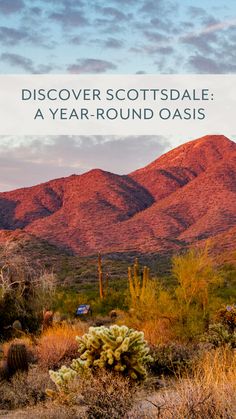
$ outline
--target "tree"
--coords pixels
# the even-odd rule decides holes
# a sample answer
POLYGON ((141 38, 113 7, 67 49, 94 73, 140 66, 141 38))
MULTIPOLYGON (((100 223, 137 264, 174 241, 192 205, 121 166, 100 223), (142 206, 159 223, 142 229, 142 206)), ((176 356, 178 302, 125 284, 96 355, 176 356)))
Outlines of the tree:
POLYGON ((182 323, 186 325, 188 320, 193 312, 202 316, 203 319, 208 320, 209 312, 209 291, 211 286, 220 282, 221 278, 219 273, 217 271, 212 258, 209 254, 208 248, 207 246, 203 248, 195 248, 188 250, 185 254, 174 256, 172 260, 172 270, 173 276, 178 280, 178 285, 175 292, 179 306, 180 315, 182 323))
POLYGON ((8 329, 15 320, 19 320, 25 329, 36 330, 39 326, 41 322, 43 309, 51 306, 56 286, 56 278, 54 274, 46 272, 42 265, 34 266, 30 258, 26 257, 19 246, 11 242, 5 244, 0 250, 0 334, 4 334, 4 331, 8 329))

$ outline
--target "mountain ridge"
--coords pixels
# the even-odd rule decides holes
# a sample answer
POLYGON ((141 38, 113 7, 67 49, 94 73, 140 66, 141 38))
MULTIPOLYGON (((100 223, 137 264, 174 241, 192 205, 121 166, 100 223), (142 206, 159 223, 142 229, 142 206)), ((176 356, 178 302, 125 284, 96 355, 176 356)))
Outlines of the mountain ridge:
POLYGON ((186 245, 222 234, 224 235, 236 225, 236 144, 223 135, 209 135, 181 145, 165 154, 146 166, 127 175, 119 175, 99 169, 93 169, 83 174, 59 178, 38 185, 0 193, 0 231, 14 231, 18 229, 47 241, 52 244, 71 249, 75 254, 90 255, 101 251, 106 253, 135 251, 144 253, 177 250, 186 245))

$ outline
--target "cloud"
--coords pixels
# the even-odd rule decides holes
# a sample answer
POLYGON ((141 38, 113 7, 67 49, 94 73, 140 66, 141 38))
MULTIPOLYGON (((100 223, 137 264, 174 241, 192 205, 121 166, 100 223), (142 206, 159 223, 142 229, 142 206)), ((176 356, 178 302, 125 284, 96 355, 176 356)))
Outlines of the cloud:
POLYGON ((66 8, 61 11, 51 13, 49 16, 50 19, 62 25, 64 28, 69 29, 74 27, 75 28, 87 26, 89 23, 87 19, 84 15, 82 11, 71 8, 66 8))
POLYGON ((195 6, 190 6, 188 9, 188 14, 189 14, 191 18, 195 18, 202 17, 206 15, 206 11, 203 8, 195 6))
POLYGON ((212 58, 209 58, 202 55, 197 54, 189 57, 188 64, 194 71, 198 73, 213 74, 217 74, 232 73, 236 72, 236 64, 229 62, 224 62, 224 60, 218 61, 212 58))
POLYGON ((68 7, 72 8, 80 8, 84 6, 84 2, 81 0, 46 0, 41 0, 41 2, 48 4, 54 4, 58 6, 63 6, 64 8, 68 7))
POLYGON ((123 46, 123 42, 121 40, 111 37, 109 37, 109 38, 105 40, 103 44, 105 48, 118 49, 122 48, 123 46))
POLYGON ((213 22, 212 22, 202 29, 201 32, 203 34, 215 32, 217 32, 221 30, 227 29, 231 27, 236 27, 236 19, 227 20, 223 21, 218 21, 215 19, 213 19, 213 22))
POLYGON ((153 15, 155 11, 156 12, 163 12, 163 0, 151 0, 147 1, 144 1, 139 11, 142 13, 146 14, 150 15, 149 14, 153 15))
POLYGON ((145 36, 149 41, 154 42, 167 42, 169 38, 165 35, 161 34, 163 33, 156 32, 145 30, 144 33, 145 36))
MULTIPOLYGON (((234 71, 235 55, 235 29, 236 25, 235 6, 232 1, 227 3, 228 9, 223 9, 223 0, 216 7, 206 6, 201 2, 196 4, 191 1, 186 3, 179 0, 111 0, 107 2, 96 0, 89 2, 81 0, 0 0, 0 37, 1 44, 6 46, 6 53, 20 56, 24 59, 15 59, 17 68, 27 72, 38 72, 56 70, 56 64, 60 66, 60 70, 78 73, 82 72, 91 73, 114 72, 122 67, 123 72, 134 73, 141 70, 151 73, 161 69, 162 72, 180 72, 203 71, 203 68, 214 68, 214 71, 234 71), (51 65, 41 66, 34 63, 45 61, 45 49, 50 49, 48 54, 55 63, 54 69, 51 65), (176 63, 176 58, 181 56, 182 60, 176 63)), ((5 57, 6 71, 12 71, 14 58, 5 57)))
POLYGON ((0 26, 0 42, 3 44, 11 46, 18 44, 23 41, 26 42, 30 42, 34 44, 35 45, 43 45, 43 43, 40 35, 33 33, 32 34, 29 30, 21 29, 17 29, 9 27, 4 26, 0 26))
POLYGON ((96 27, 96 34, 103 33, 107 35, 122 33, 123 34, 126 30, 126 28, 120 24, 119 23, 118 21, 101 18, 97 18, 93 23, 94 27, 96 27))
POLYGON ((74 36, 69 38, 69 42, 72 44, 77 45, 81 45, 83 38, 82 36, 78 35, 79 36, 74 36))
POLYGON ((0 161, 1 167, 0 190, 9 190, 20 187, 36 184, 60 177, 68 176, 74 173, 79 174, 94 168, 99 168, 116 173, 125 174, 145 165, 152 161, 170 148, 170 143, 168 138, 157 136, 130 136, 120 138, 116 136, 107 137, 99 136, 83 136, 79 137, 71 136, 55 136, 47 138, 33 137, 13 138, 9 137, 7 140, 0 136, 0 161))
POLYGON ((175 52, 174 48, 170 46, 160 46, 148 45, 144 45, 138 49, 131 49, 131 51, 136 52, 143 52, 148 54, 151 55, 157 54, 162 57, 164 56, 169 57, 175 52))
POLYGON ((14 67, 18 67, 22 69, 26 72, 36 74, 44 73, 48 73, 54 68, 50 65, 44 64, 43 65, 35 66, 32 60, 28 58, 18 54, 10 53, 2 53, 0 57, 2 61, 3 61, 7 63, 14 67))
POLYGON ((152 18, 151 17, 150 24, 153 28, 154 29, 161 30, 167 33, 168 34, 171 32, 175 32, 176 35, 176 26, 175 21, 166 18, 160 17, 156 17, 156 16, 152 18))
POLYGON ((217 37, 215 33, 203 33, 199 35, 191 34, 189 34, 180 38, 180 42, 190 45, 191 47, 195 47, 198 50, 202 52, 208 53, 215 50, 217 41, 217 37))
POLYGON ((124 20, 125 22, 128 18, 128 16, 119 10, 115 8, 111 7, 102 7, 104 8, 100 8, 100 13, 101 11, 102 15, 114 18, 116 20, 120 21, 124 20))
POLYGON ((227 20, 221 21, 216 20, 214 17, 209 17, 209 15, 205 21, 209 23, 208 24, 203 26, 198 30, 194 32, 191 32, 186 34, 181 37, 184 41, 184 39, 189 39, 199 37, 216 33, 222 30, 224 30, 232 27, 236 27, 236 19, 227 20))
POLYGON ((208 22, 208 24, 203 26, 197 31, 190 32, 179 38, 180 43, 184 44, 190 48, 191 48, 191 54, 186 61, 187 67, 195 72, 200 73, 224 74, 236 72, 236 66, 235 62, 236 58, 236 51, 235 47, 236 37, 236 33, 235 29, 236 25, 236 19, 226 20, 219 21, 212 16, 208 15, 206 19, 204 17, 204 22, 208 22))
POLYGON ((19 12, 23 10, 25 5, 24 4, 23 0, 0 0, 0 13, 7 15, 19 12))
POLYGON ((1 43, 8 45, 14 45, 22 41, 22 40, 26 40, 28 39, 28 35, 26 31, 22 30, 18 30, 16 29, 3 26, 0 26, 0 39, 1 43))
POLYGON ((28 72, 33 72, 33 63, 31 59, 27 58, 17 54, 7 53, 2 53, 1 56, 1 60, 6 62, 10 64, 11 65, 19 67, 23 69, 28 72))
POLYGON ((137 0, 113 0, 111 1, 115 4, 118 4, 119 7, 121 3, 123 5, 125 6, 134 5, 132 4, 137 4, 137 0))
POLYGON ((34 6, 36 7, 31 7, 29 10, 31 14, 37 16, 37 17, 42 14, 42 9, 40 7, 34 6))
POLYGON ((67 71, 70 73, 103 73, 109 70, 113 70, 117 68, 116 65, 109 61, 97 59, 88 58, 86 59, 78 59, 76 63, 72 64, 67 67, 67 71))

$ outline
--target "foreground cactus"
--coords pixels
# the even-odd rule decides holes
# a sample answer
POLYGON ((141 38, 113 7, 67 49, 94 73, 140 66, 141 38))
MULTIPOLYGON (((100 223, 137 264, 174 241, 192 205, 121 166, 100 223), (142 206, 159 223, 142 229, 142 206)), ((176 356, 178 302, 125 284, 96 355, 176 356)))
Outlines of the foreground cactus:
POLYGON ((145 342, 143 332, 136 331, 125 326, 120 326, 114 325, 108 328, 103 326, 99 327, 90 327, 89 332, 83 336, 76 338, 79 344, 79 350, 80 358, 73 360, 70 368, 62 367, 58 372, 50 371, 50 376, 55 383, 59 387, 64 385, 82 371, 90 369, 103 368, 116 371, 128 376, 135 380, 145 379, 147 374, 145 366, 148 362, 152 361, 146 341, 145 342))
POLYGON ((9 348, 7 354, 7 362, 8 372, 11 377, 15 372, 20 371, 28 371, 29 364, 28 359, 28 355, 27 350, 25 344, 19 343, 12 343, 9 348))

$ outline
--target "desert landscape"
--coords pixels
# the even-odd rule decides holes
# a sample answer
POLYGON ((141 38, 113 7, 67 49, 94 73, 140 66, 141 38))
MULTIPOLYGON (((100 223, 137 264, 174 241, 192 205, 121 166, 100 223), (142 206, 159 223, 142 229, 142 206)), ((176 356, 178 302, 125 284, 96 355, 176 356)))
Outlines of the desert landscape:
POLYGON ((144 167, 126 175, 119 175, 98 169, 79 175, 75 174, 30 187, 0 193, 0 417, 9 418, 139 418, 184 419, 219 418, 232 419, 236 417, 236 211, 236 143, 222 135, 209 135, 186 143, 168 152, 144 167))

